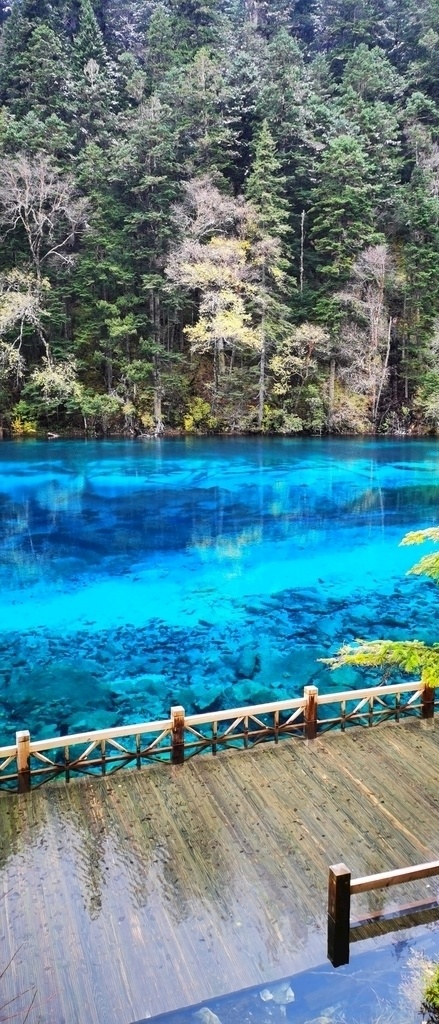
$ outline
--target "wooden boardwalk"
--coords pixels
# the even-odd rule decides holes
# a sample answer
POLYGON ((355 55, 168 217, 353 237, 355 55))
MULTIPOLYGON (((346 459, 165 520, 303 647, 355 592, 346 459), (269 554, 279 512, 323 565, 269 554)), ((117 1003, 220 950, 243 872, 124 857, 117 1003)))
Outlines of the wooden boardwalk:
MULTIPOLYGON (((238 989, 279 978, 324 961, 326 948, 326 889, 329 864, 344 860, 356 876, 439 858, 439 723, 409 722, 327 735, 310 742, 294 739, 251 749, 195 758, 181 767, 153 766, 141 771, 123 771, 109 778, 46 786, 26 796, 0 796, 0 971, 16 953, 0 984, 0 1006, 19 992, 29 990, 13 1007, 15 1011, 37 990, 30 1020, 45 1024, 123 1024, 238 989)), ((354 896, 353 915, 437 894, 439 880, 430 878, 404 887, 354 896)))

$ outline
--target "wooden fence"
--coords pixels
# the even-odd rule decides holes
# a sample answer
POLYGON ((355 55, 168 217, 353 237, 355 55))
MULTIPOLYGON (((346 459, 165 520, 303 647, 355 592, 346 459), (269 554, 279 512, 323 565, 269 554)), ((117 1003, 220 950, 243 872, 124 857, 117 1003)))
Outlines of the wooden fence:
MULTIPOLYGON (((351 880, 351 871, 342 863, 329 867, 328 894, 327 942, 328 957, 335 968, 349 963, 350 932, 352 928, 359 928, 366 922, 360 921, 350 923, 350 913, 351 895, 391 886, 432 876, 439 875, 439 861, 435 861, 363 877, 351 880)), ((419 904, 402 907, 394 914, 399 917, 410 911, 421 909, 419 904)), ((422 909, 432 906, 431 901, 427 904, 422 904, 422 909)), ((378 919, 386 915, 379 914, 378 919)))
POLYGON ((41 740, 32 740, 29 731, 24 729, 16 733, 16 743, 10 746, 0 747, 0 788, 22 793, 51 779, 62 778, 67 782, 75 775, 113 772, 127 765, 141 766, 155 761, 163 761, 178 765, 196 754, 209 751, 214 755, 220 750, 232 747, 245 748, 267 740, 277 741, 289 735, 311 741, 319 734, 335 728, 345 729, 351 726, 372 726, 387 720, 397 721, 410 715, 430 719, 435 715, 435 690, 416 681, 349 691, 320 694, 315 686, 306 686, 302 697, 282 701, 186 716, 183 706, 172 707, 169 719, 62 736, 41 740))

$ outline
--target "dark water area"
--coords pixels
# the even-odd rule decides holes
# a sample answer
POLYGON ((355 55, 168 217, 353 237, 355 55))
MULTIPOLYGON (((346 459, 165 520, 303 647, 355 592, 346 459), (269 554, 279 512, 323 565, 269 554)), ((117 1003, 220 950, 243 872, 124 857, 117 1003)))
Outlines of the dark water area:
MULTIPOLYGON (((277 982, 247 989, 200 1004, 148 1018, 148 1024, 219 1024, 294 1024, 400 1024, 421 1024, 425 1017, 422 1009, 424 980, 430 965, 439 961, 439 932, 436 925, 406 930, 393 937, 392 943, 382 944, 378 940, 370 950, 352 955, 349 965, 335 969, 328 962, 277 982)), ((134 1024, 147 1024, 145 1019, 134 1024)))
POLYGON ((0 743, 13 743, 15 729, 29 728, 34 739, 167 717, 171 704, 182 703, 188 713, 298 696, 310 681, 323 691, 359 686, 377 678, 348 669, 334 675, 317 661, 358 636, 438 640, 438 589, 433 583, 404 575, 420 551, 397 546, 407 530, 438 524, 439 443, 434 440, 190 439, 154 441, 45 441, 3 442, 0 451, 0 743))

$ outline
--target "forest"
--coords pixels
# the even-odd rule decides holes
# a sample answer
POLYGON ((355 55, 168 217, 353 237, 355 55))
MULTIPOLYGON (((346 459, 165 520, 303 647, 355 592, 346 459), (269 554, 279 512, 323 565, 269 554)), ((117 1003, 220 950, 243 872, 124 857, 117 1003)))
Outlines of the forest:
POLYGON ((437 432, 439 417, 439 0, 221 0, 0 0, 0 436, 17 438, 36 434, 156 436, 176 432, 423 435, 437 432))

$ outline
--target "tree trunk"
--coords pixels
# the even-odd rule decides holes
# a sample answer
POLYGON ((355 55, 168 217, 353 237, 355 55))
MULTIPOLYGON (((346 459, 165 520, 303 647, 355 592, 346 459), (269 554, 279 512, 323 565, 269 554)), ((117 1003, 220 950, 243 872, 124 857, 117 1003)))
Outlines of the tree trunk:
POLYGON ((158 436, 163 433, 162 408, 162 392, 160 372, 159 364, 157 356, 154 356, 153 369, 153 376, 154 386, 153 399, 155 430, 155 435, 158 436))
POLYGON ((225 356, 224 341, 221 337, 217 342, 218 362, 218 373, 220 377, 225 374, 226 368, 225 356))
POLYGON ((300 294, 303 295, 304 277, 304 234, 305 216, 305 212, 303 209, 301 216, 301 228, 300 251, 300 294))
POLYGON ((262 309, 261 328, 261 352, 260 363, 259 386, 258 417, 258 428, 262 429, 264 411, 265 395, 265 382, 266 360, 266 331, 265 320, 266 316, 265 301, 265 265, 262 266, 262 292, 264 297, 262 309))
POLYGON ((259 387, 258 416, 258 426, 261 430, 263 421, 265 397, 265 377, 266 355, 265 332, 262 339, 261 350, 260 368, 259 387))
POLYGON ((330 432, 332 425, 332 420, 334 404, 336 363, 335 358, 331 358, 330 363, 328 394, 328 429, 330 432))
MULTIPOLYGON (((153 412, 155 427, 155 435, 158 436, 163 432, 162 409, 162 391, 160 367, 160 361, 156 352, 153 357, 153 412)), ((154 342, 157 347, 161 345, 160 318, 160 297, 151 289, 150 296, 150 317, 153 329, 154 342)))
POLYGON ((374 426, 376 426, 378 415, 380 401, 387 372, 390 354, 391 340, 392 318, 389 317, 387 337, 387 345, 385 357, 378 387, 375 406, 373 413, 373 420, 374 426))
POLYGON ((248 19, 251 26, 256 30, 259 26, 259 9, 258 0, 247 0, 247 9, 248 19))

